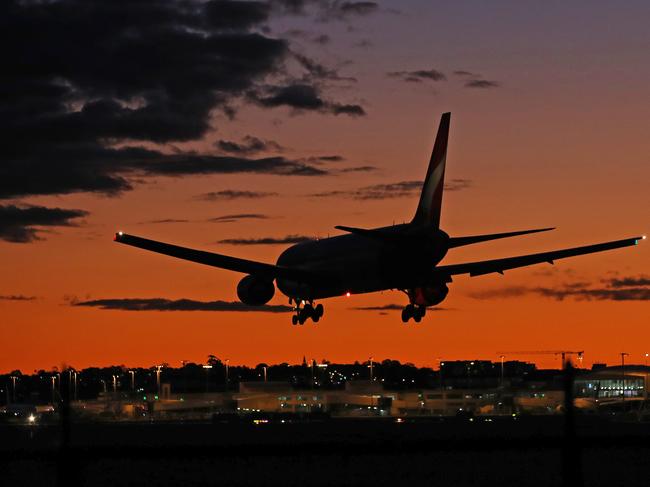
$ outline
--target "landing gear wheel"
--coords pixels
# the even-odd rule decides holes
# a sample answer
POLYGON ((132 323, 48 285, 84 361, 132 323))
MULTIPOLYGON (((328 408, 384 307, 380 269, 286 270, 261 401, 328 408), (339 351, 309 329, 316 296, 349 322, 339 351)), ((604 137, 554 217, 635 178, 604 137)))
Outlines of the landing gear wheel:
POLYGON ((413 315, 414 307, 410 304, 409 303, 402 311, 402 315, 401 315, 403 323, 407 323, 413 315))
POLYGON ((323 316, 324 312, 324 308, 322 304, 318 304, 315 308, 315 312, 319 319, 323 316))
POLYGON ((292 323, 293 325, 297 325, 298 321, 298 317, 297 315, 293 315, 292 318, 292 323))

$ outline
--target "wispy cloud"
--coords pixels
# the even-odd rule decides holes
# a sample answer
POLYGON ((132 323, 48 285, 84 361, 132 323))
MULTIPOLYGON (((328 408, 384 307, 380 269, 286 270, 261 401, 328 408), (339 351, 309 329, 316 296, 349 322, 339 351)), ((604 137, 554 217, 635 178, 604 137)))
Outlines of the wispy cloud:
MULTIPOLYGON (((384 183, 362 187, 355 190, 335 190, 311 194, 308 196, 315 197, 339 197, 350 198, 360 200, 377 200, 410 197, 420 193, 424 182, 415 180, 413 181, 404 181, 393 183, 384 183)), ((453 179, 445 184, 445 191, 457 191, 471 187, 471 181, 467 179, 453 179)))
POLYGON ((0 295, 0 300, 13 301, 32 301, 38 299, 34 296, 16 295, 0 295))
POLYGON ((470 297, 477 299, 512 298, 528 295, 536 295, 561 301, 570 298, 580 301, 650 301, 650 278, 646 276, 613 278, 601 281, 601 286, 594 285, 587 282, 572 282, 553 287, 547 286, 530 287, 526 286, 513 286, 482 291, 469 294, 470 297))
POLYGON ((198 311, 221 312, 260 312, 281 313, 292 311, 291 307, 283 305, 250 306, 237 301, 236 302, 222 301, 199 301, 188 299, 178 299, 174 300, 162 298, 115 298, 111 299, 101 299, 82 301, 76 301, 69 303, 73 306, 82 307, 93 307, 105 310, 144 311, 198 311))
MULTIPOLYGON (((405 304, 398 304, 392 303, 391 304, 372 306, 358 307, 348 308, 356 311, 400 311, 404 310, 405 304)), ((449 308, 435 307, 428 307, 427 311, 437 312, 438 311, 449 311, 449 308)))
POLYGON ((467 88, 473 88, 484 89, 495 88, 501 86, 499 82, 491 80, 481 79, 470 79, 465 82, 464 86, 467 88))
POLYGON ((447 79, 444 73, 435 69, 430 69, 426 70, 398 71, 388 72, 386 76, 398 79, 402 81, 416 83, 420 83, 424 81, 431 81, 435 82, 440 81, 444 81, 447 79))
POLYGON ((216 243, 234 245, 265 245, 288 244, 294 244, 314 240, 316 240, 312 237, 301 235, 292 235, 294 234, 281 237, 270 237, 248 238, 233 238, 220 240, 216 243))
POLYGON ((257 199, 278 196, 278 193, 274 192, 251 191, 245 190, 222 190, 220 191, 208 192, 196 196, 195 199, 207 201, 218 201, 242 199, 257 199))
POLYGON ((254 214, 236 214, 224 215, 208 219, 207 221, 215 223, 229 223, 236 222, 242 220, 263 220, 271 218, 267 215, 261 214, 254 214))

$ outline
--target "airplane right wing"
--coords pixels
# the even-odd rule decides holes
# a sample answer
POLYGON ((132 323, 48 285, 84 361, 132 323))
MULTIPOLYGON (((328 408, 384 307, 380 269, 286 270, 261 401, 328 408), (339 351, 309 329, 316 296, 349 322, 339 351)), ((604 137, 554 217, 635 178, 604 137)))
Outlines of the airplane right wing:
POLYGON ((645 239, 645 237, 634 237, 626 239, 579 247, 514 257, 482 261, 438 266, 435 268, 435 272, 444 275, 449 276, 463 274, 468 274, 472 277, 492 273, 502 273, 506 270, 542 263, 548 263, 553 264, 554 260, 630 246, 638 244, 639 240, 645 239))
POLYGON ((126 234, 118 231, 113 239, 117 242, 185 260, 242 273, 267 277, 271 279, 279 277, 304 282, 309 282, 315 278, 312 273, 300 269, 274 265, 215 253, 188 248, 126 234))

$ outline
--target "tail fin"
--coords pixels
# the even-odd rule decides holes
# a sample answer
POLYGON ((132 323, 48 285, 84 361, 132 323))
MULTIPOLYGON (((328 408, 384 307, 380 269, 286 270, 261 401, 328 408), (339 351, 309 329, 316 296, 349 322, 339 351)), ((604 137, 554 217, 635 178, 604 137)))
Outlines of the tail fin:
POLYGON ((442 114, 430 161, 417 210, 411 224, 431 226, 435 228, 439 228, 441 207, 444 184, 444 177, 448 138, 451 113, 447 112, 442 114))

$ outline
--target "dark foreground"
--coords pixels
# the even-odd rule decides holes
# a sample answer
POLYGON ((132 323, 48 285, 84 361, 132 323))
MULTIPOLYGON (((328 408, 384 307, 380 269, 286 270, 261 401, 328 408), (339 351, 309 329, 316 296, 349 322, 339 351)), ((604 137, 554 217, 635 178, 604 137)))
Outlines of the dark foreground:
POLYGON ((222 424, 177 423, 98 423, 72 425, 69 447, 61 449, 61 429, 56 426, 0 426, 0 462, 2 485, 19 486, 82 485, 86 486, 159 485, 252 485, 311 486, 348 485, 537 486, 580 485, 582 479, 587 486, 650 486, 650 424, 608 421, 594 418, 578 418, 577 439, 567 450, 562 417, 533 417, 529 418, 495 418, 491 421, 459 419, 408 421, 399 424, 393 420, 334 420, 306 423, 222 424))

